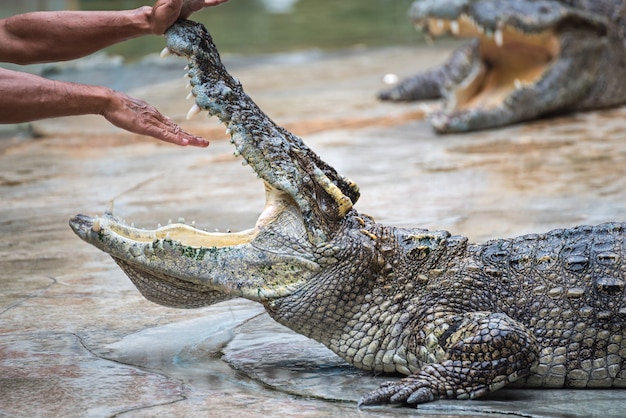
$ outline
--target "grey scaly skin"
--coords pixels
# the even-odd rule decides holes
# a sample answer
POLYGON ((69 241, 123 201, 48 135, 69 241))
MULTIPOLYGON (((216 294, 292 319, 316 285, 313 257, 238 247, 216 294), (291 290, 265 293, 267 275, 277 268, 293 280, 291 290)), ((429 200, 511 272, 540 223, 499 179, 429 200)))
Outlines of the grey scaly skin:
POLYGON ((433 36, 449 34, 473 39, 454 52, 447 62, 440 66, 406 79, 389 89, 380 93, 379 98, 392 101, 417 101, 443 98, 443 107, 428 116, 433 128, 440 133, 469 131, 496 127, 530 120, 557 113, 614 107, 626 103, 626 60, 625 37, 626 0, 422 0, 414 2, 409 14, 414 23, 433 36))
POLYGON ((274 124, 243 91, 240 83, 228 74, 206 29, 202 25, 182 20, 166 32, 167 47, 176 54, 188 57, 195 104, 190 114, 202 109, 219 118, 229 129, 236 150, 265 183, 266 206, 253 229, 231 234, 209 233, 179 222, 152 230, 136 229, 109 213, 95 218, 77 214, 69 223, 77 236, 111 255, 147 299, 166 306, 194 308, 241 296, 262 304, 273 319, 299 333, 319 341, 359 369, 377 372, 399 372, 409 377, 386 384, 361 399, 360 405, 394 402, 413 405, 442 398, 474 399, 514 382, 543 387, 626 387, 626 306, 623 286, 626 279, 626 223, 605 223, 471 245, 466 238, 441 231, 383 226, 352 207, 360 195, 357 186, 327 165, 297 137, 274 124))

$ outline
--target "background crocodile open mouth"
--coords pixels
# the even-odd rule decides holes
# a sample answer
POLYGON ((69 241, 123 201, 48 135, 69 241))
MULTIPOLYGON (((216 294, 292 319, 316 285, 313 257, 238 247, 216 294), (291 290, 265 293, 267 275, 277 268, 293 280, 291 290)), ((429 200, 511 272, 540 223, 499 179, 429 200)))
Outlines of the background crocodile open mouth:
POLYGON ((450 34, 457 37, 478 38, 480 61, 472 72, 456 87, 449 103, 455 110, 484 109, 494 108, 502 104, 508 95, 517 90, 537 82, 560 52, 559 38, 553 29, 546 29, 536 32, 525 32, 511 25, 504 24, 493 30, 483 27, 468 15, 461 15, 457 20, 441 19, 432 17, 422 20, 416 20, 415 24, 420 27, 433 38, 450 34))

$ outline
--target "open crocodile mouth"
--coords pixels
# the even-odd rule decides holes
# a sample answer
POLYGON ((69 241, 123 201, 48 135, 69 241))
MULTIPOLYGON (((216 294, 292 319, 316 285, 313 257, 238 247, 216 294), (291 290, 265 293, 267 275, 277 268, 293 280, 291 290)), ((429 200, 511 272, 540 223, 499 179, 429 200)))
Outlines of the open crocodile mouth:
POLYGON ((146 298, 162 305, 181 307, 196 307, 235 297, 266 301, 292 293, 318 272, 321 264, 334 262, 330 238, 339 228, 359 196, 358 187, 323 161, 299 138, 274 123, 243 90, 242 84, 228 73, 206 28, 198 23, 180 20, 166 32, 166 53, 173 53, 188 58, 186 69, 195 102, 187 114, 188 119, 203 111, 218 118, 226 127, 237 155, 242 157, 264 183, 266 204, 252 229, 229 233, 209 232, 181 222, 172 223, 149 230, 136 228, 113 216, 112 209, 97 217, 78 215, 70 219, 70 226, 79 237, 112 256, 146 298))
POLYGON ((305 225, 297 207, 289 195, 265 183, 266 197, 265 206, 253 228, 236 232, 209 232, 187 223, 182 218, 153 229, 138 228, 115 216, 112 202, 101 216, 76 215, 70 219, 70 226, 79 237, 111 255, 147 300, 166 306, 181 308, 197 308, 239 296, 264 301, 289 294, 302 285, 309 272, 317 271, 319 267, 311 257, 311 251, 308 247, 305 225), (269 278, 254 270, 272 269, 276 279, 269 278), (246 265, 251 268, 241 268, 246 265))
POLYGON ((296 213, 291 200, 288 195, 265 183, 266 200, 265 206, 253 228, 248 229, 237 232, 210 232, 196 227, 195 222, 187 224, 183 218, 178 218, 176 222, 169 221, 165 226, 159 225, 154 229, 146 229, 138 228, 113 215, 113 202, 111 202, 105 211, 103 216, 88 217, 80 214, 72 219, 77 221, 80 217, 83 229, 87 228, 96 234, 109 234, 117 236, 120 240, 127 240, 139 243, 153 243, 161 241, 170 241, 176 243, 188 251, 193 252, 208 248, 214 249, 249 244, 258 236, 260 231, 268 228, 272 223, 277 221, 285 211, 296 213))
POLYGON ((449 34, 458 37, 478 38, 478 53, 480 59, 462 82, 457 85, 452 95, 448 99, 448 106, 453 109, 463 111, 474 109, 491 109, 500 106, 510 94, 529 85, 535 84, 542 76, 560 53, 560 42, 555 30, 550 28, 534 32, 526 32, 512 25, 502 24, 494 30, 483 27, 469 16, 464 14, 455 19, 443 19, 431 17, 415 21, 416 25, 424 29, 430 36, 437 37, 449 34))

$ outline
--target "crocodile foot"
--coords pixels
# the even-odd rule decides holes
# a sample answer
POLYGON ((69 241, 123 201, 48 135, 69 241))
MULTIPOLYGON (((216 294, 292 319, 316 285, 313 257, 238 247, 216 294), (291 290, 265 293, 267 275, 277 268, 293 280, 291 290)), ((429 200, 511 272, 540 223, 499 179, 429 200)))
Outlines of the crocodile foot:
POLYGON ((413 374, 396 382, 387 382, 374 391, 360 399, 358 406, 388 403, 402 403, 415 406, 419 404, 440 399, 475 399, 501 388, 528 374, 531 366, 537 360, 537 349, 535 341, 523 326, 504 314, 485 312, 474 312, 459 316, 450 316, 448 329, 438 337, 448 349, 439 361, 425 364, 413 374))
POLYGON ((490 391, 487 385, 481 383, 471 387, 459 387, 455 379, 448 379, 449 375, 446 365, 438 364, 433 364, 427 366, 414 375, 409 376, 398 381, 392 381, 384 383, 377 389, 362 397, 357 404, 361 406, 390 403, 395 404, 400 403, 414 406, 440 399, 474 399, 486 395, 490 391))

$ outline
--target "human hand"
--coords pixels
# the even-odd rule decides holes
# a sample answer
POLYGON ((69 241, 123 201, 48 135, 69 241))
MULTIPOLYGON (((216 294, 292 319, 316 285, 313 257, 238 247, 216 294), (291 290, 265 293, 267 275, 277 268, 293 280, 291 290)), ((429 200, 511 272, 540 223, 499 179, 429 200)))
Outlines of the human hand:
POLYGON ((178 18, 187 18, 193 13, 207 7, 216 6, 229 0, 157 0, 152 9, 151 19, 150 23, 151 29, 154 34, 162 35, 178 18))
POLYGON ((184 130, 170 119, 163 115, 154 107, 142 100, 128 96, 122 93, 112 90, 112 100, 110 100, 110 105, 102 114, 110 123, 118 127, 134 133, 151 136, 160 140, 183 146, 189 145, 201 147, 205 147, 210 144, 207 140, 189 133, 184 130))

